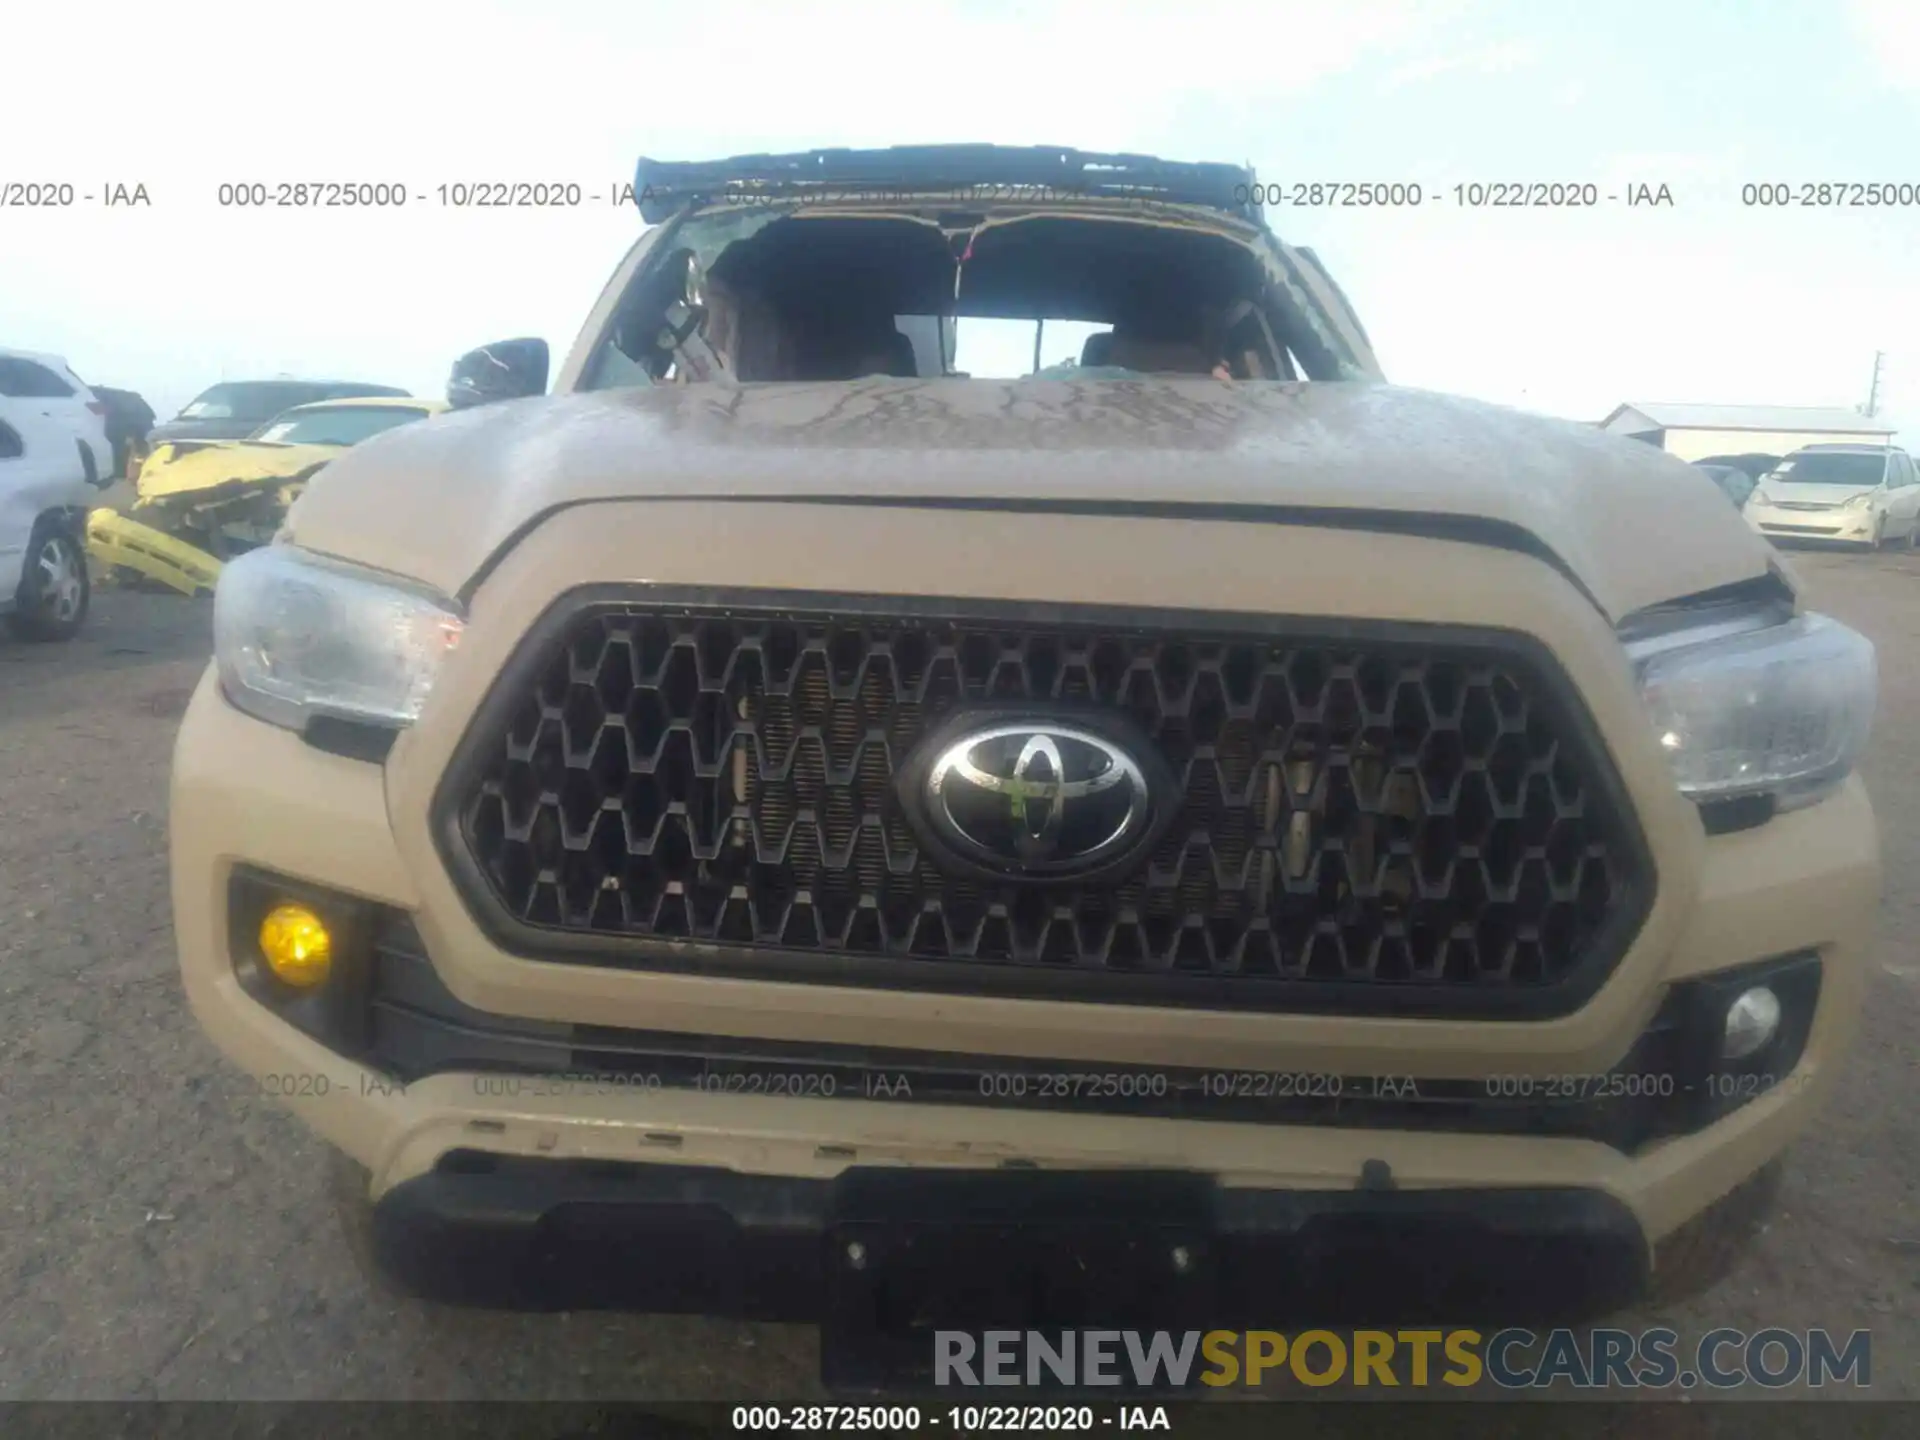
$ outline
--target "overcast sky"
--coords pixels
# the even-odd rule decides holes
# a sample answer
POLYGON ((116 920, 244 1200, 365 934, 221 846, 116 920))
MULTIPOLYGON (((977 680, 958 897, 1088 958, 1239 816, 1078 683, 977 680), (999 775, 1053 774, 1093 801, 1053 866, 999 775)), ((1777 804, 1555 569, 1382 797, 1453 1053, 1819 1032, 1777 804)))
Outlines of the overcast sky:
POLYGON ((85 378, 140 389, 165 415, 212 381, 282 373, 374 379, 437 395, 455 353, 496 337, 543 334, 563 353, 609 271, 643 227, 635 211, 606 203, 640 155, 701 159, 752 150, 943 141, 1041 143, 1253 163, 1264 180, 1417 182, 1428 203, 1400 210, 1270 209, 1275 229, 1320 251, 1364 317, 1392 380, 1592 420, 1624 400, 1853 406, 1865 400, 1875 350, 1887 351, 1881 410, 1920 441, 1920 209, 1743 207, 1744 182, 1875 181, 1920 186, 1920 0, 1365 0, 1130 3, 664 4, 646 0, 464 0, 458 4, 342 1, 301 10, 207 0, 138 8, 25 7, 6 21, 10 57, 0 110, 0 181, 69 181, 82 193, 144 183, 148 208, 0 209, 0 344, 62 353, 85 378), (394 211, 235 210, 217 203, 222 181, 396 181, 429 198, 394 211), (1672 207, 1529 211, 1462 208, 1453 185, 1502 180, 1669 186, 1672 207), (579 209, 516 211, 441 208, 440 183, 524 179, 579 183, 588 199, 579 209))

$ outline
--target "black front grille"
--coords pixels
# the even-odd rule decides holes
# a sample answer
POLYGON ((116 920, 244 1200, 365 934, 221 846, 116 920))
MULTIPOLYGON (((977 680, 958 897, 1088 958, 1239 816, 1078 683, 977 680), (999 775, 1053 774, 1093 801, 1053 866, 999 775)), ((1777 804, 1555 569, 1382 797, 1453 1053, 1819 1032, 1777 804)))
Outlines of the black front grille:
POLYGON ((1438 1008, 1484 1014, 1569 1010, 1597 985, 1635 931, 1652 891, 1646 858, 1604 751, 1557 666, 1525 638, 1441 629, 1140 615, 958 618, 894 600, 824 612, 580 598, 540 623, 473 724, 440 794, 444 852, 484 923, 519 953, 627 966, 930 988, 1265 1008, 1438 1008), (894 773, 928 729, 964 706, 1011 703, 1059 714, 1119 711, 1150 738, 1178 781, 1178 811, 1151 855, 1128 876, 1096 886, 1005 884, 941 870, 917 842, 895 796, 894 773))

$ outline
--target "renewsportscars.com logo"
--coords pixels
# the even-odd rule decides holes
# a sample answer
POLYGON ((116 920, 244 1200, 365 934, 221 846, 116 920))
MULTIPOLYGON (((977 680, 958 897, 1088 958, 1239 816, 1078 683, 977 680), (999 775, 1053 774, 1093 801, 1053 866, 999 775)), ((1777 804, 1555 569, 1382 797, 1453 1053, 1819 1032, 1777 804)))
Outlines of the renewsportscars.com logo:
POLYGON ((1458 1328, 1421 1330, 1139 1332, 1122 1330, 935 1332, 934 1383, 944 1387, 1121 1387, 1153 1392, 1206 1387, 1329 1386, 1547 1388, 1563 1384, 1576 1389, 1733 1388, 1750 1384, 1770 1388, 1845 1384, 1865 1389, 1871 1382, 1871 1332, 1856 1329, 1841 1339, 1825 1329, 1711 1330, 1687 1347, 1673 1329, 1555 1329, 1543 1334, 1515 1327, 1490 1333, 1458 1328))

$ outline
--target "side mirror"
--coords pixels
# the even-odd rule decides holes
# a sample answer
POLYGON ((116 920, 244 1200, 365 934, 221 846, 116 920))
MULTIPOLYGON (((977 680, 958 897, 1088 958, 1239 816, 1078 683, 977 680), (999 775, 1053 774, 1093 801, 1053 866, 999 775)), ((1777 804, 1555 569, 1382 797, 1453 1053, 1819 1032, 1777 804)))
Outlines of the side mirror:
POLYGON ((489 402, 543 395, 547 386, 550 359, 548 343, 535 337, 500 341, 468 352, 455 361, 448 382, 447 398, 450 406, 460 410, 489 402))

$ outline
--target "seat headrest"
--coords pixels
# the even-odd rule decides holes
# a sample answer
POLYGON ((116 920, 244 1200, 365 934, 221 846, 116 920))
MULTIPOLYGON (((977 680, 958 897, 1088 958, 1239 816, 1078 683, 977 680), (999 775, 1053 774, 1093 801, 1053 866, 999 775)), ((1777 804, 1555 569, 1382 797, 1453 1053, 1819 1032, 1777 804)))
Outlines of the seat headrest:
POLYGON ((851 378, 876 375, 904 378, 916 378, 918 374, 917 359, 911 339, 896 329, 883 335, 877 334, 861 345, 851 371, 851 378))
POLYGON ((1122 334, 1116 331, 1112 337, 1109 364, 1144 373, 1206 375, 1211 373, 1215 361, 1198 342, 1148 340, 1122 334))
POLYGON ((891 376, 902 378, 917 378, 918 372, 916 353, 911 339, 902 332, 894 330, 888 342, 891 362, 887 373, 891 376))

